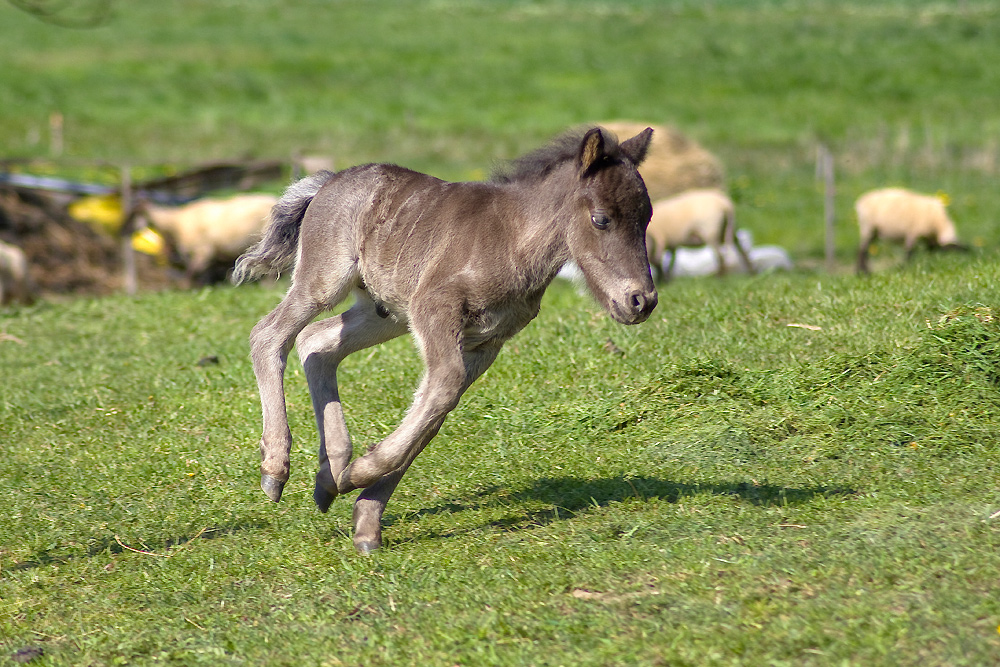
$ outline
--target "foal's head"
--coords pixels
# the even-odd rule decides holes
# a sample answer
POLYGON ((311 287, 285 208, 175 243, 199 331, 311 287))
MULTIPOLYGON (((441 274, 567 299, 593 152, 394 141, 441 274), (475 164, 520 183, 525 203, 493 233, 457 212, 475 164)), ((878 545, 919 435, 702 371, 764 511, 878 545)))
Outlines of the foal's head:
POLYGON ((548 145, 515 161, 506 169, 494 173, 493 180, 504 183, 517 182, 541 182, 556 173, 560 179, 560 186, 545 191, 564 212, 567 202, 572 213, 563 234, 572 258, 580 268, 592 293, 613 319, 625 324, 637 324, 647 319, 657 302, 657 294, 651 278, 645 243, 645 233, 652 211, 645 185, 636 168, 646 156, 653 130, 649 128, 620 144, 615 136, 600 128, 592 128, 584 134, 576 133, 567 134, 548 145))
POLYGON ((645 245, 645 234, 652 210, 645 185, 636 168, 644 160, 653 132, 649 128, 620 144, 604 130, 595 128, 588 131, 580 142, 576 159, 578 186, 576 194, 578 210, 566 235, 571 255, 580 268, 592 293, 605 309, 616 321, 626 324, 637 324, 647 319, 657 304, 657 293, 652 280, 645 245))

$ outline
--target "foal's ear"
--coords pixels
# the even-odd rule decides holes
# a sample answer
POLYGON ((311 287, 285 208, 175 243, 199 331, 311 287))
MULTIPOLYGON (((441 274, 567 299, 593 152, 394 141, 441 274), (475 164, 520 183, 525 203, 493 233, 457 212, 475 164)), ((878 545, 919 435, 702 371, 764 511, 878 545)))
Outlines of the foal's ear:
POLYGON ((582 141, 578 160, 579 164, 579 171, 581 178, 592 172, 599 164, 605 155, 605 140, 601 129, 595 127, 587 132, 584 136, 582 141))
POLYGON ((637 135, 621 143, 620 146, 621 151, 637 166, 641 164, 645 159, 650 145, 653 133, 653 129, 648 127, 637 135))

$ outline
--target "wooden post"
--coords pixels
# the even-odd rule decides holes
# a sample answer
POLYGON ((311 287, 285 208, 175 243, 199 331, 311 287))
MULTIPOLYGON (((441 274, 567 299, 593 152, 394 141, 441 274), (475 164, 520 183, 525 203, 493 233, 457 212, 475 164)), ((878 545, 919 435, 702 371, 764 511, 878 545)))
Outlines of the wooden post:
POLYGON ((55 111, 50 113, 49 118, 49 151, 51 157, 61 157, 64 147, 64 118, 61 112, 55 111))
POLYGON ((834 236, 835 228, 835 186, 834 163, 832 154, 825 145, 819 144, 817 151, 817 176, 823 178, 824 188, 824 216, 825 238, 825 255, 827 271, 835 270, 835 240, 834 236))
POLYGON ((121 166, 121 184, 120 203, 123 219, 120 235, 123 264, 123 288, 128 295, 135 295, 138 290, 135 250, 132 243, 134 231, 128 219, 131 213, 133 202, 131 176, 129 165, 121 166))

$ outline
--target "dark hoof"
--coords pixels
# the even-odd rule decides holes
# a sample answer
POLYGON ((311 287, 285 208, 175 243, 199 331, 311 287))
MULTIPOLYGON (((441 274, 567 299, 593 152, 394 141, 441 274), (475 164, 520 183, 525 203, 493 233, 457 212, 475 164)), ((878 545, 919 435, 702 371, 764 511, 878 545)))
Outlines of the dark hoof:
POLYGON ((313 496, 316 505, 320 512, 326 513, 337 495, 336 493, 331 493, 327 490, 318 484, 314 487, 314 492, 313 496))
POLYGON ((359 540, 355 539, 354 544, 356 551, 361 555, 369 555, 373 552, 381 548, 381 539, 373 540, 359 540))
POLYGON ((283 490, 285 482, 278 479, 265 473, 261 475, 261 487, 264 492, 272 501, 277 502, 280 500, 283 490))

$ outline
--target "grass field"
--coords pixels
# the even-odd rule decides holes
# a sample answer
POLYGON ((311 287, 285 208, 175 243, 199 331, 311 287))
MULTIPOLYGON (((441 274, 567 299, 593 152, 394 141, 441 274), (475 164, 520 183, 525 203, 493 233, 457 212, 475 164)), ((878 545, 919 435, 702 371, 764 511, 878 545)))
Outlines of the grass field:
MULTIPOLYGON (((386 159, 450 178, 479 178, 496 158, 513 157, 572 124, 618 116, 675 124, 724 158, 740 221, 762 242, 784 244, 804 267, 791 273, 672 282, 650 321, 632 329, 616 325, 568 283, 554 284, 536 321, 508 345, 407 475, 386 511, 385 548, 369 559, 356 556, 350 540, 350 497, 320 515, 311 502, 317 436, 300 365, 289 367, 288 398, 293 435, 292 476, 280 505, 271 504, 258 489, 259 406, 245 340, 250 327, 280 299, 284 283, 90 299, 50 299, 0 315, 0 665, 191 665, 986 665, 1000 662, 1000 251, 995 222, 1000 141, 1000 9, 987 2, 772 0, 569 2, 187 2, 112 4, 112 20, 90 31, 59 28, 0 4, 0 157, 54 157, 50 169, 89 176, 81 161, 127 162, 151 170, 220 158, 330 152, 339 166, 386 159), (903 268, 893 248, 880 248, 874 275, 860 279, 848 271, 855 239, 848 208, 861 190, 890 183, 949 193, 960 234, 975 246, 969 255, 925 255, 903 268), (838 271, 820 271, 822 198, 812 167, 821 140, 837 155, 838 271), (62 150, 48 136, 51 113, 64 115, 62 150)), ((403 415, 421 370, 411 343, 401 339, 349 359, 339 373, 349 426, 359 449, 385 436, 403 415)))
MULTIPOLYGON (((406 479, 388 508, 385 549, 372 559, 355 556, 349 535, 350 501, 339 499, 327 516, 311 507, 315 435, 300 367, 290 368, 289 401, 294 435, 293 475, 281 504, 272 505, 257 488, 258 408, 243 335, 280 294, 280 287, 223 288, 37 306, 4 316, 1 349, 0 425, 8 442, 0 469, 2 556, 0 638, 6 653, 41 646, 48 664, 828 664, 990 664, 1000 651, 1000 530, 997 462, 1000 415, 998 308, 978 301, 999 279, 995 254, 975 259, 934 260, 935 281, 926 281, 927 264, 860 281, 850 277, 763 276, 714 282, 680 281, 666 291, 652 321, 634 329, 616 326, 567 284, 553 286, 540 315, 472 390, 406 479)), ((341 378, 350 425, 359 447, 382 437, 401 415, 420 368, 410 344, 403 340, 345 363, 341 378)))

